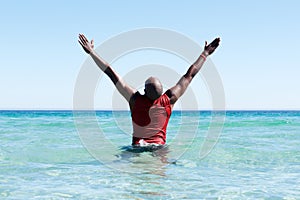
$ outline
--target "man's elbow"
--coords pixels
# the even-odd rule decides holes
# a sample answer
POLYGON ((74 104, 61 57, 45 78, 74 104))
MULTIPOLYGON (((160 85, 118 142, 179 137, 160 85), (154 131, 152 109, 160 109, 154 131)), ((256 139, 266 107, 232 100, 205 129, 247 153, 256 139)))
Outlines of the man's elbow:
POLYGON ((184 80, 183 83, 185 84, 189 84, 192 80, 196 74, 189 73, 188 75, 188 73, 183 76, 184 80))

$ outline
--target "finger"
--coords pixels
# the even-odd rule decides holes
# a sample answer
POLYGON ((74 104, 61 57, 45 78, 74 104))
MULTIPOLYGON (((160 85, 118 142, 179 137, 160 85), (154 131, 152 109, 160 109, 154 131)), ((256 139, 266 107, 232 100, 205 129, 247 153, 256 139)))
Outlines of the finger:
POLYGON ((83 34, 79 34, 79 37, 82 42, 85 41, 84 36, 83 34))
POLYGON ((86 48, 86 44, 81 41, 78 40, 78 41, 83 48, 85 49, 86 48))
POLYGON ((84 40, 88 43, 88 39, 83 35, 82 35, 84 40))
POLYGON ((80 36, 80 42, 81 40, 82 44, 86 45, 86 40, 85 40, 83 35, 80 36))
POLYGON ((79 43, 83 48, 84 46, 80 40, 78 40, 79 43))
POLYGON ((219 40, 220 42, 219 38, 217 38, 213 40, 211 44, 212 47, 217 47, 219 44, 219 40))
POLYGON ((94 44, 94 40, 92 38, 91 42, 92 46, 94 44))
POLYGON ((83 42, 83 38, 81 34, 79 36, 80 41, 83 42))
POLYGON ((79 40, 78 41, 84 50, 85 52, 89 54, 90 52, 79 40))
POLYGON ((79 37, 83 39, 83 34, 79 34, 79 37))

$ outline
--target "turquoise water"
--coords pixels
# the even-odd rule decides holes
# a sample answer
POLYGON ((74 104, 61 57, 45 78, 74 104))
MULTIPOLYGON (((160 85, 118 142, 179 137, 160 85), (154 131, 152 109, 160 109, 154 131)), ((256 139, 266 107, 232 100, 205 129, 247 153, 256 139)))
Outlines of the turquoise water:
MULTIPOLYGON (((131 141, 130 135, 131 127, 128 112, 120 112, 98 111, 95 117, 100 129, 92 131, 96 138, 90 139, 101 145, 101 141, 96 141, 97 133, 102 133, 109 145, 103 145, 100 150, 95 153, 90 149, 86 149, 80 138, 84 137, 83 133, 78 130, 72 111, 0 111, 0 199, 300 199, 300 112, 292 111, 230 111, 226 112, 225 123, 217 143, 209 154, 201 159, 199 155, 200 149, 207 137, 207 133, 213 113, 207 112, 173 112, 168 129, 168 139, 169 147, 159 153, 152 152, 132 153, 120 148, 127 148, 131 141), (180 142, 175 137, 188 136, 180 142), (93 157, 93 153, 100 156, 102 160, 98 160, 93 157), (175 154, 184 152, 184 155, 175 154)), ((90 121, 83 113, 87 128, 90 121)))

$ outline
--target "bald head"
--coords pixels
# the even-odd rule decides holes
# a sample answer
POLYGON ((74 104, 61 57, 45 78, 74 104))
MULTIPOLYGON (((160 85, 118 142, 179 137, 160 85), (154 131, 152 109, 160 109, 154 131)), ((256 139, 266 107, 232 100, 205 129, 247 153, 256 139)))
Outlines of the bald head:
POLYGON ((149 77, 145 82, 145 94, 148 98, 152 100, 156 100, 158 98, 162 95, 163 89, 162 85, 159 79, 155 77, 149 77))

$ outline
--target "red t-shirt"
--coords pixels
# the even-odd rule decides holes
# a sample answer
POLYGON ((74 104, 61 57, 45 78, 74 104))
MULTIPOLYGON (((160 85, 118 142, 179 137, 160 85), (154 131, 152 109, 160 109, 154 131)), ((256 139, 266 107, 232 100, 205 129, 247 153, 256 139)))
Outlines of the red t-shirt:
POLYGON ((133 136, 132 143, 133 145, 140 144, 146 142, 146 143, 165 144, 166 140, 166 130, 168 123, 172 110, 169 97, 165 94, 162 95, 157 99, 153 102, 148 98, 144 95, 137 93, 135 97, 134 105, 131 108, 131 112, 133 128, 133 136))

